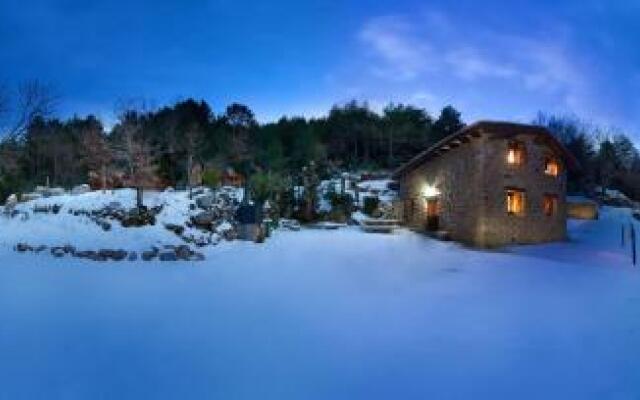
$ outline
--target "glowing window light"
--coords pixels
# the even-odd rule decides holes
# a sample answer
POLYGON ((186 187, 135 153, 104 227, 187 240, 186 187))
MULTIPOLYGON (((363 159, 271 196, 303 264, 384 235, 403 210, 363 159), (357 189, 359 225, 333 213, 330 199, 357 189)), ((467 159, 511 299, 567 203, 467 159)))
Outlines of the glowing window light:
POLYGON ((525 155, 525 151, 524 146, 521 142, 511 142, 508 147, 506 160, 509 165, 520 165, 524 164, 525 155))
POLYGON ((547 175, 554 176, 558 176, 560 168, 558 163, 556 159, 551 158, 547 158, 545 161, 545 174, 547 175))

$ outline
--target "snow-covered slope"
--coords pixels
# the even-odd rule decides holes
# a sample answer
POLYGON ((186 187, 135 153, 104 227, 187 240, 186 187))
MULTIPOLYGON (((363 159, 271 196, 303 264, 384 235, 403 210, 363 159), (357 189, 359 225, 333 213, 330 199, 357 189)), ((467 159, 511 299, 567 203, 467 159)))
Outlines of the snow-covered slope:
MULTIPOLYGON (((520 247, 491 252, 468 249, 456 244, 439 242, 402 230, 396 235, 363 234, 359 229, 279 231, 263 245, 235 242, 205 249, 207 260, 194 268, 184 263, 139 262, 106 264, 15 253, 6 245, 0 246, 0 398, 15 399, 97 398, 110 399, 240 398, 283 399, 634 399, 640 391, 640 270, 630 266, 629 249, 620 247, 620 225, 630 223, 629 210, 604 208, 598 221, 570 222, 571 240, 565 243, 520 247)), ((26 232, 17 221, 1 222, 2 243, 13 243, 17 234, 37 238, 44 234, 76 236, 52 225, 56 218, 49 215, 36 224, 43 232, 26 232)), ((88 226, 77 232, 87 243, 103 236, 88 226)), ((127 239, 114 239, 135 247, 136 234, 115 230, 127 239)), ((154 240, 170 240, 162 230, 148 229, 154 240)), ((80 229, 75 222, 68 222, 67 229, 80 229)))
POLYGON ((20 242, 36 245, 61 246, 68 243, 80 249, 118 248, 130 251, 146 250, 151 246, 176 245, 183 243, 180 238, 165 228, 165 224, 184 224, 190 217, 199 211, 190 209, 189 205, 194 203, 185 191, 145 192, 144 202, 147 207, 163 206, 162 210, 158 216, 156 224, 133 228, 124 228, 118 221, 111 221, 111 230, 105 231, 87 216, 69 214, 74 210, 98 210, 115 202, 125 209, 132 209, 135 205, 136 192, 130 188, 104 192, 96 191, 79 195, 65 195, 39 199, 19 204, 15 209, 29 214, 27 221, 19 216, 12 218, 0 217, 0 231, 5 232, 0 239, 0 247, 10 248, 20 242), (62 207, 59 213, 33 213, 35 207, 43 207, 57 205, 62 207))

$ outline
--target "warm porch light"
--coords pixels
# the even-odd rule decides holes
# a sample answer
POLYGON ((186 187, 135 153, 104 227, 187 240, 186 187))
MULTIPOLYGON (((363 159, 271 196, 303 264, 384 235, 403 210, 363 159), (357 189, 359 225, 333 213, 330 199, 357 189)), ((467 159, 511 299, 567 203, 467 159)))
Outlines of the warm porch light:
POLYGON ((423 197, 428 198, 432 198, 436 197, 441 194, 440 193, 440 192, 435 186, 429 185, 428 184, 423 187, 422 193, 423 197))

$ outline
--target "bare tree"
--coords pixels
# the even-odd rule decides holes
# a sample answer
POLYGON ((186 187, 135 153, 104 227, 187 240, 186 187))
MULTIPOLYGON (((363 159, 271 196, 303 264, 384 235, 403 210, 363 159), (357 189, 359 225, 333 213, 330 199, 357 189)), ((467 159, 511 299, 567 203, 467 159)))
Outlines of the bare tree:
POLYGON ((189 198, 192 199, 192 191, 193 177, 192 177, 195 155, 201 145, 202 139, 202 134, 200 129, 194 124, 185 131, 184 138, 184 144, 183 144, 186 155, 187 188, 189 192, 189 198))
POLYGON ((145 186, 147 186, 154 180, 156 171, 155 156, 152 145, 147 139, 144 134, 142 115, 138 111, 130 110, 120 114, 117 130, 117 139, 116 154, 120 160, 124 162, 132 185, 136 188, 136 203, 139 208, 143 207, 143 191, 145 186))
POLYGON ((9 137, 14 138, 22 135, 36 118, 48 119, 52 116, 60 99, 55 95, 51 86, 44 84, 37 80, 32 80, 24 83, 18 87, 15 111, 16 115, 8 134, 9 137))
POLYGON ((104 193, 106 191, 108 168, 112 161, 113 155, 107 139, 101 130, 98 125, 93 125, 86 128, 86 131, 82 133, 82 145, 86 163, 90 170, 97 171, 100 175, 101 183, 101 187, 104 193))

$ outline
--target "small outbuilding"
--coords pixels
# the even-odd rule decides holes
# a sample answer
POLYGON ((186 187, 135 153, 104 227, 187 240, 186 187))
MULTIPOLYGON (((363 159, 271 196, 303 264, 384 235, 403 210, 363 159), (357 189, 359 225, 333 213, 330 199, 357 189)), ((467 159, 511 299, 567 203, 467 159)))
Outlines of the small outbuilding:
POLYGON ((419 231, 431 231, 458 241, 481 247, 491 247, 514 243, 535 243, 562 240, 566 239, 566 220, 567 216, 566 183, 567 170, 579 168, 576 158, 544 127, 506 122, 482 121, 465 127, 422 152, 395 171, 394 178, 399 182, 400 196, 403 206, 402 218, 405 224, 419 231))

